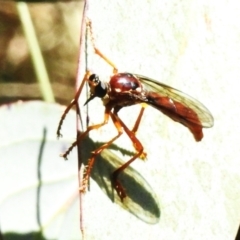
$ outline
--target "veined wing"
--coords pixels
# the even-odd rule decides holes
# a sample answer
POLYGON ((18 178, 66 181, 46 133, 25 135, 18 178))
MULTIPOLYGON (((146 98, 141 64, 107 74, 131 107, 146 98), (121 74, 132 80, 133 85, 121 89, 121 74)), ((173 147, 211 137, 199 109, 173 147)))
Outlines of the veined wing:
MULTIPOLYGON (((194 118, 188 118, 188 122, 189 121, 200 126, 199 121, 200 121, 202 127, 208 128, 213 126, 213 124, 214 120, 212 115, 208 109, 200 102, 192 97, 176 89, 162 83, 156 81, 147 77, 138 74, 134 74, 140 81, 143 85, 146 90, 153 93, 157 96, 159 95, 159 98, 164 99, 168 99, 168 103, 172 101, 172 106, 174 106, 176 111, 177 111, 176 106, 178 103, 185 107, 185 111, 187 109, 194 111, 197 114, 198 118, 199 122, 194 118)), ((162 106, 164 109, 164 101, 161 101, 162 106)), ((179 107, 179 113, 181 114, 180 109, 179 107)), ((167 114, 163 111, 167 116, 169 114, 167 114)))

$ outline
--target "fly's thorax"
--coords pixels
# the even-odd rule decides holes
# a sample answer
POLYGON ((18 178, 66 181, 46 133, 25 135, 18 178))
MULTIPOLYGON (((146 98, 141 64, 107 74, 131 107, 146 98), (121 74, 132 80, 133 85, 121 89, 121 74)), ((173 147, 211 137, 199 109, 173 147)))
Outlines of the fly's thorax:
POLYGON ((111 91, 114 92, 118 93, 133 92, 139 92, 139 94, 142 90, 142 85, 138 78, 134 75, 129 73, 119 73, 112 76, 109 83, 111 88, 111 91))

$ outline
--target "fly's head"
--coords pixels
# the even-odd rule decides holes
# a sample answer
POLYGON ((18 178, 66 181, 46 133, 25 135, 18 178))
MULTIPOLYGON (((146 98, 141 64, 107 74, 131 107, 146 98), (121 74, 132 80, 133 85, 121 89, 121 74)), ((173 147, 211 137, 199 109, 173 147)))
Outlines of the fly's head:
POLYGON ((96 97, 103 98, 107 93, 107 84, 101 81, 100 82, 99 76, 95 74, 91 74, 87 80, 90 88, 90 97, 86 102, 84 105, 85 105, 89 102, 96 97))

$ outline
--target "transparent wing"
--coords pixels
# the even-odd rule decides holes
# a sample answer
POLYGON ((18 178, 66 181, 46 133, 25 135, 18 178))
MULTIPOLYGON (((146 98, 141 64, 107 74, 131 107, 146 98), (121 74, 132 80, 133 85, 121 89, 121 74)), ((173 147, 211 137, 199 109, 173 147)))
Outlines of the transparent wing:
MULTIPOLYGON (((213 117, 209 110, 201 103, 197 100, 186 94, 180 91, 162 83, 161 83, 149 78, 138 74, 134 74, 140 81, 143 85, 146 90, 152 92, 154 92, 154 94, 158 94, 160 98, 167 98, 171 101, 176 102, 174 103, 179 103, 186 107, 186 109, 190 109, 194 111, 197 115, 198 116, 198 120, 200 120, 202 127, 212 127, 214 122, 213 117)), ((194 121, 194 119, 191 121, 196 124, 198 124, 198 123, 194 121)))

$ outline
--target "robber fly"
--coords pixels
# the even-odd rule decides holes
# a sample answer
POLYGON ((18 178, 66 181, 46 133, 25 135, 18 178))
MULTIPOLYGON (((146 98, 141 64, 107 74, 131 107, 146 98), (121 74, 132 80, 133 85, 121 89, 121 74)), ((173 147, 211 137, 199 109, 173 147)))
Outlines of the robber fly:
MULTIPOLYGON (((99 51, 93 43, 95 53, 113 67, 113 74, 110 78, 109 82, 102 82, 97 75, 87 71, 81 85, 77 95, 75 97, 75 104, 86 81, 90 87, 90 96, 85 105, 97 97, 101 98, 105 109, 103 122, 92 126, 89 126, 86 131, 80 134, 76 140, 62 156, 66 159, 71 150, 93 129, 98 129, 108 123, 109 118, 111 118, 118 132, 116 136, 104 144, 93 152, 89 160, 84 174, 82 191, 84 192, 88 183, 95 157, 110 145, 125 132, 131 140, 136 151, 136 154, 124 164, 113 172, 111 176, 112 185, 122 201, 127 195, 123 187, 118 179, 119 174, 133 162, 136 158, 145 158, 146 154, 142 145, 136 136, 136 132, 139 126, 145 107, 143 105, 138 116, 134 127, 130 130, 123 122, 118 115, 118 112, 125 107, 137 104, 144 104, 149 105, 160 111, 173 120, 188 128, 193 135, 196 141, 200 141, 203 137, 202 128, 207 128, 212 127, 214 121, 212 116, 208 109, 201 103, 197 100, 182 92, 169 86, 147 77, 138 74, 126 73, 118 73, 116 66, 99 51)), ((66 115, 65 111, 58 127, 57 135, 60 136, 60 130, 63 120, 66 115)), ((91 29, 91 24, 89 21, 88 25, 91 29)), ((71 106, 66 109, 71 109, 71 106)))

